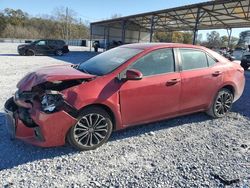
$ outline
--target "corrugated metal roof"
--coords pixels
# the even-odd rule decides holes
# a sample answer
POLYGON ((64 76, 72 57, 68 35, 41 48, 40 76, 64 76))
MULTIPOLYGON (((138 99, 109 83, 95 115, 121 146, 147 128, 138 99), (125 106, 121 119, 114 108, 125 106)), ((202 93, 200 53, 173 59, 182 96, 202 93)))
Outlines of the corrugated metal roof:
POLYGON ((217 1, 212 1, 174 8, 166 9, 157 11, 134 15, 118 18, 96 22, 91 23, 92 26, 111 26, 116 23, 121 23, 123 22, 136 24, 146 29, 150 29, 152 25, 151 19, 153 20, 154 28, 157 30, 167 30, 171 31, 188 30, 194 30, 195 28, 199 30, 210 29, 218 29, 235 28, 250 27, 250 0, 215 0, 217 1))

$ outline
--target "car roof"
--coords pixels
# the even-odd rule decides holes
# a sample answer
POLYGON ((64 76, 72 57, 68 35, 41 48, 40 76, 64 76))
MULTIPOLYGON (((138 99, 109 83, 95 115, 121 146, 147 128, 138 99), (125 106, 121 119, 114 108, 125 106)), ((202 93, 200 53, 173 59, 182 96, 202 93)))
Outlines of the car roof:
POLYGON ((121 46, 121 47, 132 48, 142 49, 144 50, 148 49, 152 49, 164 47, 175 48, 192 48, 201 49, 205 50, 206 48, 205 47, 188 44, 174 43, 132 43, 134 44, 129 44, 121 46))
POLYGON ((65 40, 57 39, 39 39, 34 41, 38 41, 45 40, 48 41, 63 41, 65 40))
POLYGON ((132 48, 146 50, 152 50, 162 48, 186 48, 199 49, 204 51, 208 53, 213 56, 213 57, 219 61, 223 62, 227 62, 230 61, 216 52, 212 50, 202 46, 188 44, 174 43, 132 43, 134 44, 129 44, 121 46, 123 48, 132 48))

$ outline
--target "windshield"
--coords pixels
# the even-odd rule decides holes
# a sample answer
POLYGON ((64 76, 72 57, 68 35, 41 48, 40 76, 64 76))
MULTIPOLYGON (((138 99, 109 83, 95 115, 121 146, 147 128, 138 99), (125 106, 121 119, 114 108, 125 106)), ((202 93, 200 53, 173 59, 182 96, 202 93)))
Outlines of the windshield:
POLYGON ((137 49, 129 48, 119 47, 107 51, 96 56, 80 64, 78 68, 81 71, 91 74, 100 76, 103 75, 107 74, 113 71, 128 60, 139 53, 143 51, 142 49, 137 49))

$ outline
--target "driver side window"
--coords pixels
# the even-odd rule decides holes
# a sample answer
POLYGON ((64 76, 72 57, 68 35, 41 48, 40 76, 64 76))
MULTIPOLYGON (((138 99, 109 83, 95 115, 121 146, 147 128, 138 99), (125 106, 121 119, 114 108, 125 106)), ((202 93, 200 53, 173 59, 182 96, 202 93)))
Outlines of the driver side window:
POLYGON ((153 51, 139 59, 129 68, 131 69, 135 69, 140 71, 141 73, 142 71, 143 76, 149 76, 166 73, 173 72, 175 71, 174 64, 174 60, 173 53, 172 49, 170 49, 164 48, 166 49, 161 49, 153 51))

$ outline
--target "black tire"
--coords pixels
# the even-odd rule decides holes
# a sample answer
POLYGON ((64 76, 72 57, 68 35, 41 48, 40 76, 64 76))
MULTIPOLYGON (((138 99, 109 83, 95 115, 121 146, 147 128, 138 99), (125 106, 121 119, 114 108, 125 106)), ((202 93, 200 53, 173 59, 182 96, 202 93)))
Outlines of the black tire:
POLYGON ((209 109, 206 113, 210 116, 214 118, 221 118, 227 115, 228 113, 231 109, 233 102, 234 96, 232 92, 228 89, 224 88, 218 92, 216 97, 213 103, 209 109))
POLYGON ((60 56, 64 55, 63 54, 63 50, 59 50, 61 49, 55 51, 55 55, 60 56))
POLYGON ((33 50, 27 50, 25 53, 26 56, 34 56, 35 54, 33 50))
POLYGON ((78 122, 73 126, 72 126, 68 133, 67 138, 68 142, 73 146, 79 150, 85 151, 88 150, 93 150, 99 147, 105 143, 106 142, 107 142, 112 132, 113 126, 111 119, 111 118, 107 112, 101 108, 95 107, 91 107, 81 111, 83 112, 79 115, 78 122))

